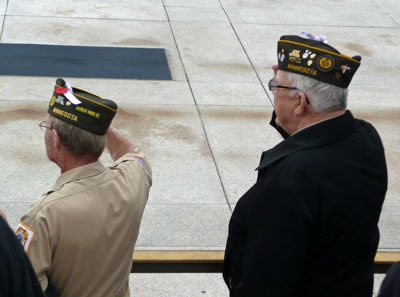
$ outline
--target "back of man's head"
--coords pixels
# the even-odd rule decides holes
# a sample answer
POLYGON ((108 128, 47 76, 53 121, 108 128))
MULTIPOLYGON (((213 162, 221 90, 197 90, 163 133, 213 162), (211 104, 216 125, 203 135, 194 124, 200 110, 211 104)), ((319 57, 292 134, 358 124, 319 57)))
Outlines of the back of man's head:
POLYGON ((91 155, 94 159, 98 159, 101 155, 104 150, 105 146, 105 135, 98 135, 88 131, 82 129, 78 127, 51 116, 50 119, 50 126, 58 132, 62 144, 68 152, 73 156, 78 157, 86 155, 91 155))

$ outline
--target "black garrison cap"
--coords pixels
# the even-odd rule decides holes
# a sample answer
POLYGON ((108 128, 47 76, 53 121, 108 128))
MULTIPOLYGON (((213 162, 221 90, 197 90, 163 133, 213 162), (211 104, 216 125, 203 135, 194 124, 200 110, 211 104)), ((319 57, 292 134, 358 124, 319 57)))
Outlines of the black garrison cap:
POLYGON ((48 112, 53 116, 61 120, 95 134, 101 135, 105 135, 118 108, 116 103, 111 100, 101 98, 101 97, 75 87, 71 87, 62 79, 58 77, 54 90, 52 98, 49 104, 48 112))
POLYGON ((286 35, 281 37, 278 43, 278 69, 304 75, 318 80, 327 83, 343 88, 347 88, 351 81, 353 76, 360 65, 361 57, 359 56, 350 57, 342 54, 334 48, 326 43, 316 40, 303 38, 295 35, 286 35))

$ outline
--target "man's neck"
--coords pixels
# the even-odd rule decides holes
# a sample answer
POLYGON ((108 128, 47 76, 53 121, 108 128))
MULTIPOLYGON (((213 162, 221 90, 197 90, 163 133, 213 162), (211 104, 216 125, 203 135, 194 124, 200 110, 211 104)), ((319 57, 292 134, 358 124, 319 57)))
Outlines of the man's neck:
POLYGON ((294 134, 310 126, 329 119, 345 114, 345 110, 340 110, 338 111, 329 112, 321 113, 315 113, 311 114, 307 117, 303 118, 299 123, 297 128, 299 128, 292 134, 294 134))
POLYGON ((92 156, 88 156, 88 155, 76 157, 69 154, 65 154, 60 160, 59 162, 56 162, 60 169, 62 174, 75 168, 77 168, 97 161, 99 159, 92 156))

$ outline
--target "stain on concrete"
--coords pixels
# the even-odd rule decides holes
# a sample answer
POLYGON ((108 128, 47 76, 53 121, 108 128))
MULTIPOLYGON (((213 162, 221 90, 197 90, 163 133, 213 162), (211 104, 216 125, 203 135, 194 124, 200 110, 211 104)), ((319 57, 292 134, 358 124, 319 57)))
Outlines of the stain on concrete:
POLYGON ((271 5, 275 3, 279 3, 281 6, 282 4, 283 3, 275 0, 264 1, 266 0, 255 0, 251 1, 245 0, 238 0, 240 1, 236 1, 232 4, 230 6, 234 8, 242 8, 249 9, 247 8, 254 9, 266 9, 267 5, 271 5))
POLYGON ((197 66, 207 68, 214 68, 220 70, 239 71, 247 71, 252 70, 252 68, 250 64, 238 63, 209 63, 205 64, 197 64, 197 66))
POLYGON ((47 163, 48 159, 47 160, 46 150, 43 138, 43 136, 39 134, 35 136, 39 138, 41 143, 39 146, 34 146, 30 145, 31 140, 26 139, 23 144, 13 147, 12 151, 8 152, 8 160, 15 160, 15 166, 18 167, 18 164, 25 164, 34 165, 47 163))
MULTIPOLYGON (((189 125, 192 117, 197 114, 184 111, 180 111, 177 109, 156 107, 152 108, 138 107, 119 107, 114 123, 118 127, 131 132, 133 139, 137 139, 138 136, 143 139, 147 138, 150 139, 158 137, 173 140, 178 140, 190 143, 197 142, 197 137, 192 128, 181 122, 188 121, 189 125)), ((38 123, 46 118, 47 112, 47 104, 41 103, 24 103, 11 106, 0 106, 0 126, 14 121, 31 120, 38 123)))
POLYGON ((2 139, 8 143, 1 143, 2 157, 7 159, 7 162, 12 162, 16 168, 21 164, 27 164, 36 165, 42 163, 46 154, 43 142, 43 133, 41 133, 37 124, 46 118, 47 113, 46 104, 40 103, 26 103, 22 104, 16 104, 12 106, 0 106, 0 127, 5 134, 2 135, 2 139), (37 133, 26 133, 26 131, 21 131, 21 126, 16 124, 14 128, 10 128, 14 126, 13 122, 25 121, 27 120, 32 122, 26 125, 33 125, 28 129, 31 131, 37 131, 37 133), (8 124, 11 124, 5 127, 1 127, 8 124), (15 131, 17 128, 18 132, 15 131))
POLYGON ((131 107, 123 106, 118 109, 117 115, 127 117, 127 116, 132 117, 130 116, 137 117, 144 117, 148 116, 153 118, 164 119, 169 119, 173 118, 180 119, 189 118, 193 116, 193 113, 186 111, 179 110, 179 106, 167 108, 157 107, 159 106, 149 107, 145 107, 139 106, 131 107))
POLYGON ((243 153, 236 151, 226 151, 222 152, 224 153, 224 158, 231 160, 233 159, 237 159, 242 160, 243 158, 243 153))
POLYGON ((388 45, 394 46, 398 46, 397 45, 393 40, 397 39, 392 35, 386 34, 380 34, 379 36, 383 38, 385 43, 388 45))
MULTIPOLYGON (((187 151, 189 146, 192 151, 204 156, 210 156, 210 149, 201 129, 196 129, 192 126, 197 125, 197 113, 179 109, 179 107, 173 108, 133 106, 135 107, 120 106, 116 116, 113 122, 114 126, 120 129, 133 141, 145 149, 150 148, 156 143, 158 148, 162 150, 162 146, 166 146, 166 152, 171 152, 175 147, 177 152, 181 149, 187 151)), ((0 106, 0 126, 13 122, 24 120, 32 120, 32 125, 36 125, 41 121, 45 119, 47 114, 47 104, 41 103, 24 103, 22 104, 0 106)), ((26 148, 21 147, 21 152, 9 152, 17 159, 29 162, 29 154, 26 148)), ((34 136, 42 138, 38 127, 38 135, 34 136)), ((37 150, 36 147, 31 149, 37 150)))
POLYGON ((368 49, 359 44, 353 43, 346 43, 344 46, 348 49, 355 52, 354 53, 354 54, 358 54, 366 56, 371 56, 373 53, 374 52, 368 49))
POLYGON ((267 120, 270 118, 272 111, 268 109, 264 111, 265 110, 252 110, 254 111, 248 109, 244 110, 239 108, 237 109, 232 109, 228 108, 224 109, 205 109, 205 108, 201 110, 201 114, 207 117, 226 120, 240 120, 244 121, 255 120, 263 120, 261 121, 267 120))
POLYGON ((117 45, 126 45, 143 46, 160 46, 162 45, 158 42, 154 40, 145 39, 135 38, 127 38, 117 42, 113 42, 112 44, 117 45))
POLYGON ((204 140, 200 140, 198 144, 198 146, 200 149, 200 154, 203 156, 210 156, 211 158, 211 150, 209 144, 205 138, 204 139, 202 138, 204 140))
POLYGON ((50 31, 57 35, 68 32, 73 31, 74 29, 73 27, 65 24, 60 24, 54 23, 56 24, 51 24, 53 25, 49 28, 45 28, 44 31, 45 29, 44 33, 47 35, 49 32, 50 31))
POLYGON ((77 12, 73 9, 63 8, 65 9, 58 9, 55 13, 55 15, 60 16, 73 16, 77 14, 77 12))
POLYGON ((47 105, 42 103, 40 104, 19 104, 14 107, 6 106, 8 107, 0 107, 0 125, 4 125, 10 122, 24 120, 31 120, 36 122, 39 124, 40 121, 45 120, 47 113, 47 105))
POLYGON ((198 135, 190 125, 192 121, 191 118, 196 114, 176 109, 155 107, 153 108, 131 107, 124 107, 119 109, 115 119, 115 126, 118 127, 128 134, 131 139, 145 146, 151 146, 151 144, 158 141, 164 143, 169 146, 176 145, 176 149, 179 150, 179 146, 183 144, 187 145, 191 145, 195 148, 200 148, 201 154, 209 154, 208 147, 204 142, 205 138, 198 135), (187 120, 188 125, 184 125, 187 120))
POLYGON ((400 126, 400 109, 389 109, 387 110, 380 110, 360 111, 356 111, 358 110, 352 111, 354 117, 365 120, 377 125, 388 124, 392 126, 400 126))
POLYGON ((95 5, 95 11, 100 12, 98 11, 104 10, 106 11, 102 11, 102 13, 106 13, 108 9, 109 10, 112 9, 112 5, 111 7, 110 4, 104 3, 105 4, 101 4, 95 5))
POLYGON ((395 176, 400 174, 399 167, 400 169, 400 156, 399 151, 400 139, 399 135, 400 127, 400 109, 392 109, 390 110, 382 110, 360 111, 352 111, 355 117, 365 120, 371 123, 377 130, 382 140, 385 150, 386 160, 389 172, 389 184, 398 183, 395 176))

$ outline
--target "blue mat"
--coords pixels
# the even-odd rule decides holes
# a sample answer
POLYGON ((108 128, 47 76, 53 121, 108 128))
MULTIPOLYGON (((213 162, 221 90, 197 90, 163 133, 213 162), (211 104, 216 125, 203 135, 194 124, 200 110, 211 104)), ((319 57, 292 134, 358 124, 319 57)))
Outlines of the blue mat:
POLYGON ((37 44, 14 44, 0 43, 0 75, 37 76, 100 78, 135 79, 154 80, 171 80, 171 75, 164 49, 146 48, 108 47, 78 46, 45 45, 37 44))

